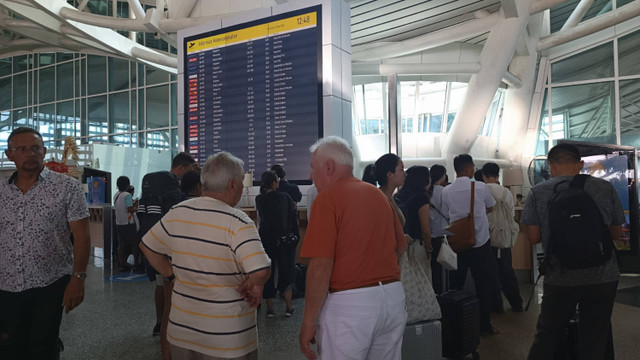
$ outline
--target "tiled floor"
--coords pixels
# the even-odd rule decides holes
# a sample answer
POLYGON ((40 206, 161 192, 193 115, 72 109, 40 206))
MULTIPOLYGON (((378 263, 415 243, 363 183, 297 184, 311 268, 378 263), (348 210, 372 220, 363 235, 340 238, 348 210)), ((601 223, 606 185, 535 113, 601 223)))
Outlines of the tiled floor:
MULTIPOLYGON (((63 317, 60 333, 66 347, 60 358, 64 360, 123 359, 138 359, 145 360, 160 359, 159 338, 151 335, 155 319, 153 303, 154 284, 141 277, 135 281, 114 282, 109 279, 112 272, 98 261, 89 267, 85 301, 80 307, 63 317)), ((525 313, 515 313, 508 310, 503 314, 493 314, 492 321, 502 334, 481 339, 479 350, 482 360, 511 360, 524 359, 534 333, 539 306, 535 304, 525 313)), ((275 360, 304 359, 298 349, 297 335, 302 318, 304 299, 296 299, 293 304, 296 310, 292 318, 284 318, 284 302, 276 301, 276 318, 267 320, 263 310, 257 314, 260 340, 260 359, 275 360)), ((617 360, 637 360, 640 349, 640 277, 622 277, 620 284, 620 294, 613 315, 616 355, 617 360)), ((533 285, 524 285, 521 290, 524 299, 530 294, 533 285)))

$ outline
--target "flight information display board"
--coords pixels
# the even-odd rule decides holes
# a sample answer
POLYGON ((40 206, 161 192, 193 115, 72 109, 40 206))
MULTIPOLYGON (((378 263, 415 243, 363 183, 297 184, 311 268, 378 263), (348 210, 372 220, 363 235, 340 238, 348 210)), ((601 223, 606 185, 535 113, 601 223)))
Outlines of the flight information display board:
POLYGON ((260 174, 275 164, 283 165, 287 172, 287 178, 293 180, 309 179, 310 147, 322 134, 322 55, 321 6, 316 6, 184 38, 184 51, 185 149, 202 165, 211 154, 226 150, 245 161, 245 171, 255 171, 254 180, 259 180, 260 174))

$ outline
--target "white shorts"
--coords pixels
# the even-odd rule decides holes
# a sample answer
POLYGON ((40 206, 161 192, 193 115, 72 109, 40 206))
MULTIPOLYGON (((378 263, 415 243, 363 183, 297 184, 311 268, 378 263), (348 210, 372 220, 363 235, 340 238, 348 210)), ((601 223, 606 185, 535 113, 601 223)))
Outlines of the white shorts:
POLYGON ((372 359, 397 360, 401 359, 401 350, 403 334, 406 326, 405 294, 402 285, 399 281, 384 285, 343 291, 328 294, 320 314, 317 334, 319 359, 372 359))

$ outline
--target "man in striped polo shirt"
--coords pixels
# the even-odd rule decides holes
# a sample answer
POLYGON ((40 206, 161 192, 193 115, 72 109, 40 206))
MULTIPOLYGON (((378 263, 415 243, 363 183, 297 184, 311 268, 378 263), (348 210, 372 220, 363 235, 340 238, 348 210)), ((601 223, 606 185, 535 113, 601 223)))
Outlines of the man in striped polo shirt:
POLYGON ((222 152, 208 158, 202 170, 201 175, 203 196, 185 201, 173 207, 142 239, 141 249, 153 267, 169 282, 173 282, 172 304, 167 331, 173 360, 199 357, 203 359, 257 359, 258 344, 255 309, 260 302, 264 284, 270 276, 270 261, 263 248, 254 222, 243 211, 233 208, 241 199, 243 188, 243 161, 226 152, 222 152))

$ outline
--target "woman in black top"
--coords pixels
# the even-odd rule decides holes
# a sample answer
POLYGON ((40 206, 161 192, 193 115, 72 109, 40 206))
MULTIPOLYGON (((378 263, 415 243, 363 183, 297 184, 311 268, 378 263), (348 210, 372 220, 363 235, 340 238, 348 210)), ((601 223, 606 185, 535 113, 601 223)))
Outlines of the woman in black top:
POLYGON ((276 191, 279 185, 279 179, 274 171, 267 171, 262 174, 261 180, 260 193, 256 198, 256 206, 259 218, 259 234, 266 252, 271 260, 271 276, 265 285, 263 295, 267 303, 267 318, 275 317, 272 301, 278 291, 283 294, 286 304, 285 316, 289 317, 293 315, 292 298, 292 287, 295 280, 295 262, 297 241, 287 243, 281 240, 285 235, 293 233, 299 238, 299 234, 296 205, 288 194, 276 191), (277 289, 275 283, 276 266, 278 275, 277 289))
POLYGON ((430 268, 429 261, 432 252, 430 218, 430 201, 427 193, 430 183, 429 171, 427 167, 421 166, 412 166, 406 172, 407 175, 404 184, 396 197, 397 201, 401 204, 405 217, 405 233, 409 235, 423 246, 425 254, 423 264, 426 273, 430 275, 430 268))

